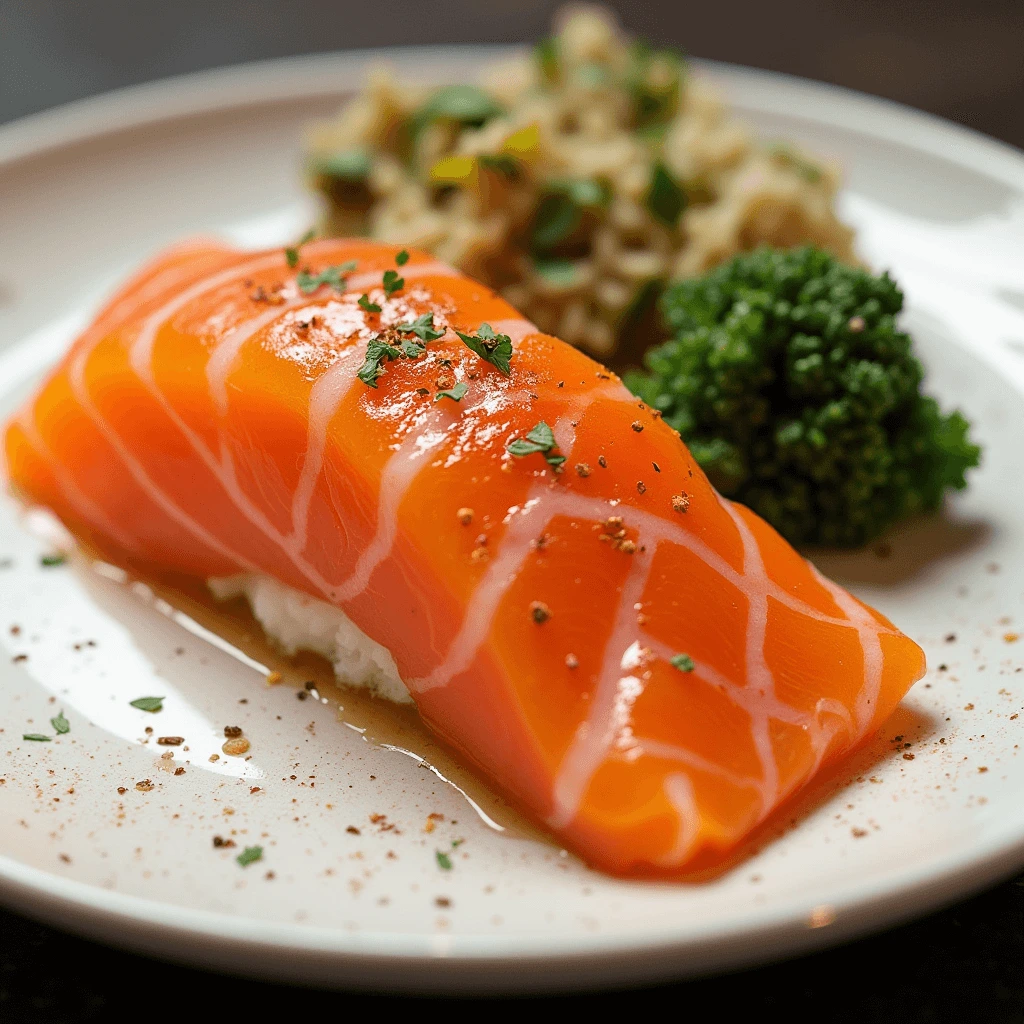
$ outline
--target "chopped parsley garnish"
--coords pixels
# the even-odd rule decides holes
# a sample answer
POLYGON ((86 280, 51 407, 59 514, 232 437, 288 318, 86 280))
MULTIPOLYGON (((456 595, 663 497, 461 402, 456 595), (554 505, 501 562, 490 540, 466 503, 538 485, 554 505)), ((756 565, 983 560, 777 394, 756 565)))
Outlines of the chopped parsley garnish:
POLYGON ((822 177, 822 171, 820 167, 807 160, 785 143, 779 143, 769 147, 769 154, 778 162, 791 168, 809 183, 813 184, 819 182, 822 177))
POLYGON ((23 734, 23 741, 44 742, 50 742, 52 738, 44 734, 32 733, 27 734, 23 734))
POLYGON ((43 567, 58 567, 64 565, 68 558, 62 554, 54 554, 52 555, 45 555, 40 558, 40 565, 43 567))
POLYGON ((301 247, 315 238, 316 233, 315 229, 310 228, 294 246, 286 247, 284 251, 287 263, 290 268, 294 268, 298 265, 301 247))
POLYGON ((297 283, 301 291, 305 294, 311 294, 317 290, 323 285, 328 285, 340 291, 344 290, 346 282, 344 275, 355 270, 357 265, 356 261, 349 261, 345 263, 328 267, 319 273, 314 275, 304 270, 297 275, 297 283))
POLYGON ((686 205, 687 199, 686 194, 662 162, 658 162, 653 166, 650 185, 646 197, 646 205, 652 216, 667 227, 674 228, 686 205))
POLYGON ((537 274, 551 284, 557 286, 570 287, 574 284, 577 274, 576 265, 572 260, 564 259, 548 259, 536 258, 533 262, 533 267, 537 274))
POLYGON ((444 334, 444 330, 436 330, 433 326, 433 313, 428 312, 420 315, 412 321, 396 325, 394 329, 399 332, 416 334, 423 342, 429 342, 441 338, 444 334))
POLYGON ((362 382, 371 387, 376 388, 378 378, 386 372, 383 366, 383 362, 401 358, 402 354, 401 350, 375 337, 368 343, 365 361, 356 375, 362 382))
POLYGON ((383 288, 387 297, 390 298, 392 294, 404 288, 405 280, 395 271, 390 269, 383 272, 383 288))
POLYGON ((51 726, 58 735, 66 734, 70 732, 70 724, 64 715, 63 709, 57 716, 50 719, 51 726))
POLYGON ((489 324, 485 323, 480 326, 475 336, 456 331, 460 339, 474 352, 483 359, 493 365, 505 376, 510 376, 510 360, 513 353, 511 339, 508 335, 495 333, 489 324))
POLYGON ((424 355, 426 350, 424 345, 410 339, 406 339, 401 342, 401 348, 403 353, 406 358, 417 359, 424 355))
POLYGON ((507 450, 511 455, 521 458, 537 453, 543 454, 547 463, 553 467, 558 467, 565 462, 565 456, 553 454, 553 449, 557 447, 552 428, 545 421, 541 421, 530 430, 525 439, 514 439, 507 446, 507 450))
POLYGON ((694 671, 695 665, 694 660, 687 654, 683 653, 679 653, 672 656, 670 660, 671 665, 680 671, 688 673, 694 671))
POLYGON ((449 871, 452 870, 453 866, 450 856, 446 852, 440 851, 435 851, 435 855, 438 866, 443 870, 449 871))
POLYGON ((383 308, 379 305, 370 301, 368 294, 364 293, 358 300, 358 304, 361 308, 370 313, 380 313, 383 308))
POLYGON ((258 845, 245 847, 241 853, 235 858, 237 863, 242 867, 246 867, 263 859, 263 848, 258 845))
POLYGON ((511 181, 518 178, 521 172, 521 164, 516 158, 507 154, 483 154, 478 157, 479 167, 499 173, 511 181))
POLYGON ((366 181, 371 171, 371 157, 369 152, 361 147, 336 152, 314 161, 311 167, 312 172, 337 181, 350 184, 360 184, 366 181))
POLYGON ((162 703, 165 697, 155 697, 150 696, 146 697, 141 697, 134 700, 130 701, 130 705, 142 711, 152 713, 156 713, 162 710, 162 703))
POLYGON ((410 255, 407 250, 404 249, 395 255, 395 262, 399 267, 403 266, 408 262, 410 255))
POLYGON ((503 113, 503 109, 494 99, 481 89, 475 86, 464 84, 458 84, 440 88, 433 93, 426 102, 413 116, 413 131, 415 135, 426 125, 439 121, 450 121, 473 127, 480 127, 489 120, 503 113))
POLYGON ((547 37, 536 44, 533 53, 534 59, 538 66, 543 80, 546 85, 553 85, 559 77, 560 69, 557 40, 553 37, 547 37))
POLYGON ((463 398, 468 391, 468 385, 463 382, 459 382, 449 389, 439 391, 435 396, 434 402, 446 397, 458 402, 463 398))
POLYGON ((604 183, 590 178, 566 178, 553 180, 546 183, 546 193, 538 206, 533 226, 531 239, 533 248, 540 252, 551 250, 572 237, 580 226, 585 213, 603 210, 610 202, 610 191, 604 183))

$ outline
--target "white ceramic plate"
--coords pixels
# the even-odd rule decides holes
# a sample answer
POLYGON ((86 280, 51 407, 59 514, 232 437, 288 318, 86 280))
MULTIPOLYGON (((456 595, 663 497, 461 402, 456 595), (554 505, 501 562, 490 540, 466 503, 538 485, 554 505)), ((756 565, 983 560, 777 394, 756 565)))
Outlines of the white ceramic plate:
MULTIPOLYGON (((265 686, 269 657, 239 658, 153 592, 80 563, 41 568, 42 545, 7 501, 0 514, 0 800, 0 898, 9 905, 66 928, 142 951, 252 974, 339 985, 438 990, 567 988, 676 976, 780 957, 881 927, 976 889, 1024 863, 1024 760, 1017 749, 1024 732, 1024 655, 1021 568, 1024 550, 1024 155, 959 128, 880 101, 777 76, 712 66, 708 71, 764 136, 792 138, 844 162, 850 176, 844 205, 870 263, 892 267, 908 293, 907 325, 915 332, 936 395, 967 410, 985 447, 984 467, 943 517, 915 524, 888 540, 892 551, 822 557, 819 564, 894 619, 926 648, 931 668, 872 746, 794 810, 793 825, 720 880, 697 886, 624 882, 597 875, 550 843, 517 827, 507 808, 462 778, 436 747, 411 727, 371 714, 364 702, 299 700, 292 685, 265 686), (226 724, 241 725, 252 740, 251 760, 211 760, 226 724), (23 732, 53 733, 48 720, 63 708, 71 731, 46 744, 22 741, 23 732), (144 694, 165 696, 164 711, 150 716, 127 703, 144 694), (233 858, 244 846, 262 845, 263 861, 242 869, 233 858), (186 736, 186 746, 158 747, 158 735, 186 736), (438 867, 437 850, 451 852, 453 869, 438 867), (238 844, 215 849, 214 835, 238 844)), ((298 178, 301 124, 332 109, 376 56, 348 54, 254 66, 151 85, 64 108, 0 129, 0 400, 4 414, 69 342, 104 290, 139 259, 182 234, 216 231, 248 244, 274 244, 297 235, 312 215, 298 178)), ((421 80, 459 79, 489 56, 479 49, 407 51, 403 73, 421 80)))

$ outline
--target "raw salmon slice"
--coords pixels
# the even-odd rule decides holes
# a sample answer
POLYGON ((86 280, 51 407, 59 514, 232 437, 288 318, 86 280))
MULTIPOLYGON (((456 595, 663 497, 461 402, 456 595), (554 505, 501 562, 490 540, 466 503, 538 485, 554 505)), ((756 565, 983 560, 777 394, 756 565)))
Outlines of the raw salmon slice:
POLYGON ((678 437, 601 365, 528 323, 492 291, 419 253, 399 268, 394 248, 364 241, 323 241, 306 246, 295 269, 280 251, 247 254, 204 242, 173 249, 142 270, 111 302, 6 431, 10 481, 24 500, 50 507, 73 531, 116 561, 205 578, 256 572, 339 607, 368 637, 388 648, 425 721, 489 779, 593 865, 612 872, 676 874, 719 864, 786 799, 875 731, 924 669, 923 652, 886 619, 819 574, 756 515, 716 494, 678 437), (396 353, 375 382, 367 347, 382 340, 396 353), (503 370, 494 334, 511 341, 508 375, 503 370))

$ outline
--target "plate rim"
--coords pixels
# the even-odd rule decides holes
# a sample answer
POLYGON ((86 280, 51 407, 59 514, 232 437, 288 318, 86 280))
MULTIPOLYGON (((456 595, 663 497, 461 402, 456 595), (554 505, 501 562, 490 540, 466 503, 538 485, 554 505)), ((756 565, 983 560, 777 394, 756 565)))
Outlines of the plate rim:
MULTIPOLYGON (((670 928, 634 937, 592 935, 551 942, 535 935, 428 937, 391 932, 358 932, 255 919, 155 901, 107 890, 0 856, 0 902, 30 916, 109 943, 178 960, 245 973, 366 988, 382 982, 412 990, 542 991, 571 984, 600 986, 689 975, 762 962, 847 940, 957 900, 1016 870, 1024 863, 1024 827, 995 828, 970 859, 948 855, 924 873, 909 866, 870 887, 848 883, 834 902, 837 920, 826 929, 808 928, 809 905, 797 914, 792 900, 783 908, 759 912, 757 923, 703 924, 704 935, 689 920, 685 937, 670 928), (497 974, 512 964, 532 970, 497 974), (257 954, 274 952, 277 963, 257 954)), ((379 48, 282 58, 218 68, 130 86, 63 105, 0 125, 0 169, 76 145, 171 120, 235 111, 249 106, 340 95, 378 62, 417 59, 447 71, 517 51, 513 45, 450 45, 379 48)), ((830 84, 757 69, 709 61, 693 61, 732 96, 739 89, 746 110, 786 111, 786 97, 802 100, 793 115, 815 124, 835 125, 922 152, 1024 192, 1024 152, 974 130, 904 105, 830 84)))

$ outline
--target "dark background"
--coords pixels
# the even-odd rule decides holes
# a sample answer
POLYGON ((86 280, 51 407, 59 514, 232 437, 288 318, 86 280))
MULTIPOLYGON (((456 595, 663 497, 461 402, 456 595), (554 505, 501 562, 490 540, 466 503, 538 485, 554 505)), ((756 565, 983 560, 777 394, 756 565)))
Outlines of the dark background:
MULTIPOLYGON (((0 122, 114 87, 215 66, 296 53, 410 43, 523 41, 545 34, 555 4, 546 0, 450 0, 446 3, 369 0, 0 0, 0 122)), ((843 85, 914 105, 1024 148, 1024 0, 726 0, 632 3, 612 2, 628 29, 698 56, 762 67, 843 85)), ((803 1020, 931 1022, 1024 1022, 1024 879, 1007 883, 923 921, 826 953, 759 970, 638 993, 544 1001, 556 1013, 609 1011, 624 1017, 646 1012, 707 1013, 725 1021, 772 1010, 803 1020)), ((489 1014, 494 1006, 393 1005, 379 998, 309 992, 209 976, 107 950, 0 912, 0 1021, 69 1024, 154 1012, 179 1019, 203 1011, 230 1019, 259 1021, 272 1014, 401 1013, 489 1014)))

